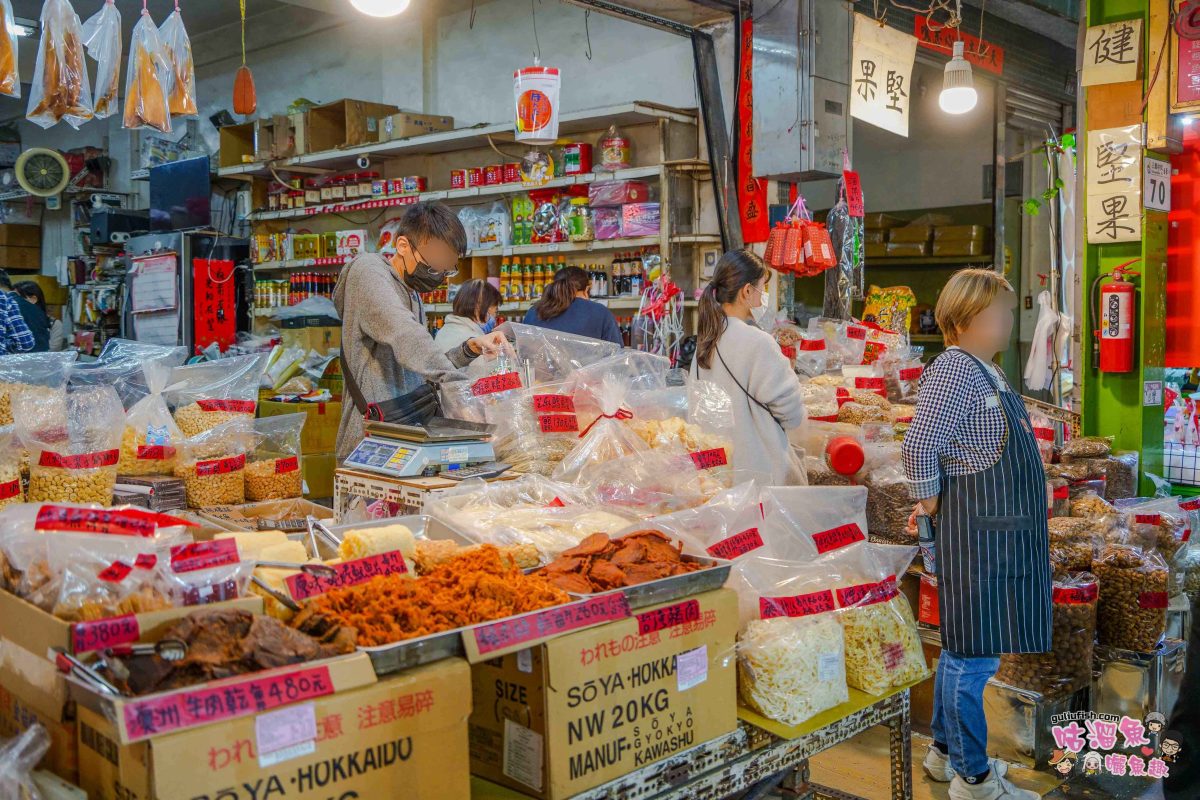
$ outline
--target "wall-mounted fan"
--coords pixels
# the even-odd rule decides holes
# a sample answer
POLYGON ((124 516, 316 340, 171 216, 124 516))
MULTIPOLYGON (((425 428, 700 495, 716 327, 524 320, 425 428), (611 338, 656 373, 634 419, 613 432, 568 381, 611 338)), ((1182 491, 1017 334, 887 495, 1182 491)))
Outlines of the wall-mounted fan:
POLYGON ((64 157, 57 151, 44 148, 28 148, 19 156, 15 169, 16 177, 20 187, 34 196, 46 198, 47 208, 56 208, 60 205, 59 195, 66 187, 70 178, 70 170, 64 157))

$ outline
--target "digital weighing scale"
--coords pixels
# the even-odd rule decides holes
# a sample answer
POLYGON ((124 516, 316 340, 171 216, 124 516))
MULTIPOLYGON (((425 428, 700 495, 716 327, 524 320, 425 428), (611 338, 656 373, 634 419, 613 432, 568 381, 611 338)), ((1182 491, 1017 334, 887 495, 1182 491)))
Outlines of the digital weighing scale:
POLYGON ((435 417, 425 426, 408 425, 370 421, 365 423, 365 437, 344 462, 345 467, 358 468, 400 478, 439 474, 445 470, 493 461, 494 451, 490 441, 494 425, 435 417))

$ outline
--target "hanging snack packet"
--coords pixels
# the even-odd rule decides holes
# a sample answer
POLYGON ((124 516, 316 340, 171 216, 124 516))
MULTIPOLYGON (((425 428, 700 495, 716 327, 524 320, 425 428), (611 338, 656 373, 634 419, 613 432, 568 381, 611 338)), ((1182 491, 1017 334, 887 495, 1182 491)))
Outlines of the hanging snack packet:
POLYGON ((170 384, 165 391, 167 402, 175 408, 174 418, 184 436, 192 437, 236 418, 252 419, 255 415, 260 379, 270 354, 259 354, 230 358, 178 367, 173 370, 170 384))
POLYGON ((93 118, 94 113, 82 39, 81 24, 68 0, 46 0, 40 19, 42 31, 26 118, 45 129, 64 119, 74 128, 93 118))
POLYGON ((126 81, 126 96, 123 121, 124 129, 148 127, 164 133, 170 132, 171 125, 165 88, 171 77, 171 67, 164 53, 158 30, 145 7, 132 33, 126 81))
POLYGON ((13 406, 18 434, 30 453, 30 475, 28 497, 31 502, 46 501, 96 503, 103 506, 111 506, 119 456, 119 446, 123 428, 124 412, 116 392, 110 387, 86 387, 67 391, 61 404, 47 403, 31 393, 23 393, 13 406))
POLYGON ((254 421, 255 446, 249 457, 245 473, 246 499, 251 502, 302 497, 303 485, 300 463, 302 429, 307 417, 304 412, 260 418, 254 421))
POLYGON ((171 68, 166 88, 170 114, 174 116, 194 116, 198 114, 195 85, 195 72, 190 41, 177 3, 175 9, 163 24, 159 32, 166 58, 171 68))
POLYGON ((97 62, 95 89, 94 115, 96 119, 107 118, 117 111, 122 47, 121 16, 113 0, 105 0, 102 8, 86 21, 82 28, 83 42, 89 56, 97 62))
POLYGON ((0 94, 20 99, 21 93, 21 88, 18 64, 18 35, 13 12, 10 0, 0 0, 0 94))
POLYGON ((185 440, 177 458, 174 475, 184 481, 186 501, 189 508, 202 508, 215 505, 239 505, 245 502, 244 472, 247 452, 252 444, 254 436, 251 419, 244 417, 236 417, 224 423, 185 440))
POLYGON ((184 437, 171 415, 162 396, 172 371, 170 366, 160 361, 147 361, 142 369, 149 393, 130 408, 126 416, 121 442, 118 472, 123 475, 172 474, 178 449, 184 437))

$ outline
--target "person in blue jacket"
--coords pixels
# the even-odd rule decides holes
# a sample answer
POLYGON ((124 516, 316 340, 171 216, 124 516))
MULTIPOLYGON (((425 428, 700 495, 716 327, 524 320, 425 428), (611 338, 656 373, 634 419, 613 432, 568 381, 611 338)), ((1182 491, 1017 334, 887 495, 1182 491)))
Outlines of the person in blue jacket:
POLYGON ((584 270, 571 266, 558 271, 550 285, 546 287, 542 298, 526 313, 524 324, 608 341, 623 346, 621 333, 611 312, 601 304, 587 299, 590 285, 590 278, 584 270))

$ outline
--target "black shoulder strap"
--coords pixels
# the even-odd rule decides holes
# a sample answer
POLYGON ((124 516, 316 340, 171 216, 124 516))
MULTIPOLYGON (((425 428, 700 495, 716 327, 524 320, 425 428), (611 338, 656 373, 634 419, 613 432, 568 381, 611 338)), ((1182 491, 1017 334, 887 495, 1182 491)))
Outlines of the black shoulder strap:
POLYGON ((750 393, 733 374, 721 355, 718 344, 714 344, 714 351, 721 362, 726 372, 738 387, 742 391, 748 402, 752 402, 768 413, 780 428, 785 429, 781 421, 777 418, 768 406, 759 400, 750 393))

